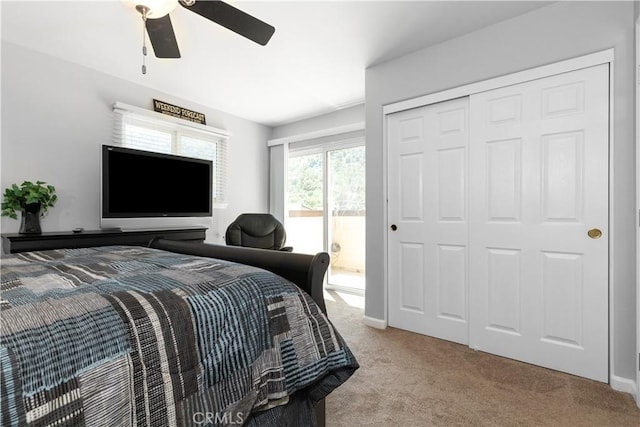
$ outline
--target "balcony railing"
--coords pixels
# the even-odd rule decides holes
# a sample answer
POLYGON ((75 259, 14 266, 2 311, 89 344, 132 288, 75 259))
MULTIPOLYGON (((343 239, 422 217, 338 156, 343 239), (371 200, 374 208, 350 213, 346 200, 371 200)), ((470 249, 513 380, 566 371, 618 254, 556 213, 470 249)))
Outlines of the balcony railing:
MULTIPOLYGON (((355 273, 364 272, 365 266, 365 212, 361 210, 341 210, 332 212, 329 223, 329 251, 331 256, 333 268, 355 273)), ((285 225, 287 232, 287 245, 293 246, 296 252, 315 253, 323 250, 323 210, 289 210, 285 225)))

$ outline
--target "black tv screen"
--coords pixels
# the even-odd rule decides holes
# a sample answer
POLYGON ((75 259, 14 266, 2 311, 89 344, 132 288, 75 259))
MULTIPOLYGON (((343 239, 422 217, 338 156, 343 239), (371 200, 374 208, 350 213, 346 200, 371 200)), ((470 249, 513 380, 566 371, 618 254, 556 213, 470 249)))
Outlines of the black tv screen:
POLYGON ((213 167, 212 161, 103 145, 102 154, 102 218, 184 217, 212 216, 213 192, 212 187, 213 167))

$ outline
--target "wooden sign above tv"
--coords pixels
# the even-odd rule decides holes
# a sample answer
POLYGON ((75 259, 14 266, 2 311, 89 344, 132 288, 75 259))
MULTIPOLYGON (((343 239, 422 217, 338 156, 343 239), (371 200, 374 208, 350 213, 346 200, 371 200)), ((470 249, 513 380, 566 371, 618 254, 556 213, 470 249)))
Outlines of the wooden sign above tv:
POLYGON ((191 110, 154 99, 153 98, 154 111, 164 114, 180 118, 201 124, 206 125, 205 115, 201 113, 191 110))

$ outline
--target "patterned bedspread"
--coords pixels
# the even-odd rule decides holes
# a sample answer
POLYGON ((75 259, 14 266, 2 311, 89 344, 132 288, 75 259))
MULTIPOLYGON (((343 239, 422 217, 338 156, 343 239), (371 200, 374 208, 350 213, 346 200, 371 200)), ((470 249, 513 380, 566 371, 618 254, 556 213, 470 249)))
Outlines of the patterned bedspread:
POLYGON ((343 340, 309 296, 290 283, 270 272, 239 264, 139 247, 116 246, 97 248, 55 250, 4 256, 2 263, 0 315, 1 407, 2 425, 78 425, 111 426, 240 425, 250 423, 263 411, 286 404, 290 398, 304 394, 317 401, 347 379, 359 366, 343 340))

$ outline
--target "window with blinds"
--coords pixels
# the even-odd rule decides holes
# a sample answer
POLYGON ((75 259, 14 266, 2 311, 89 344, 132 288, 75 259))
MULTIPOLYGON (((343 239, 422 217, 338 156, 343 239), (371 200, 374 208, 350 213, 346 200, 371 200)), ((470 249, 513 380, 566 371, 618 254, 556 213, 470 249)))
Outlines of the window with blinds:
POLYGON ((172 117, 116 102, 114 106, 114 124, 113 145, 153 152, 172 154, 195 158, 211 160, 213 164, 213 195, 214 207, 224 207, 226 203, 226 145, 229 134, 222 130, 172 117))

